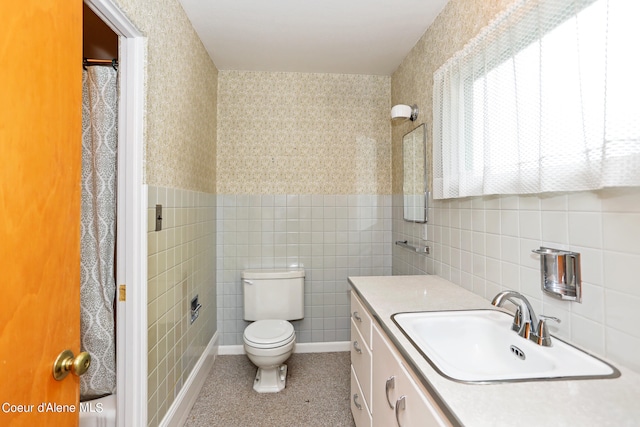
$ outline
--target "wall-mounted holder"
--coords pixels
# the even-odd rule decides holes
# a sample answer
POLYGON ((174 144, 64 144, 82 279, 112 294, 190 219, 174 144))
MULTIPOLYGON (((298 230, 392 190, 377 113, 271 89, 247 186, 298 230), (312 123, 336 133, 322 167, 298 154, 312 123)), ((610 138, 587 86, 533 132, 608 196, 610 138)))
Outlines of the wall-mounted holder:
POLYGON ((409 244, 407 240, 403 240, 405 241, 396 241, 395 244, 402 247, 421 254, 430 254, 430 247, 428 246, 416 246, 409 244))
POLYGON ((566 251, 543 247, 531 251, 540 255, 541 281, 542 290, 546 293, 562 300, 573 301, 581 303, 582 299, 581 284, 581 275, 580 254, 575 252, 566 251))
POLYGON ((199 316, 199 312, 202 306, 201 305, 198 301, 198 295, 196 295, 191 301, 190 307, 191 311, 190 324, 194 324, 193 323, 198 317, 199 316))

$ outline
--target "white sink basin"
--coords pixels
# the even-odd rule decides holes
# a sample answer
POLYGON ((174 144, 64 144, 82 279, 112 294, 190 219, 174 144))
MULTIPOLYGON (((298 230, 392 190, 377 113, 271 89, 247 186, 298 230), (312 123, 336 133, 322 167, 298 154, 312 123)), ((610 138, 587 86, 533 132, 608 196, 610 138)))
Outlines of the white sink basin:
POLYGON ((437 371, 444 376, 457 381, 480 383, 561 379, 580 379, 613 378, 621 375, 616 368, 552 336, 552 347, 544 347, 521 337, 511 329, 513 316, 497 310, 466 310, 464 311, 447 311, 404 313, 395 314, 391 317, 411 342, 437 371))

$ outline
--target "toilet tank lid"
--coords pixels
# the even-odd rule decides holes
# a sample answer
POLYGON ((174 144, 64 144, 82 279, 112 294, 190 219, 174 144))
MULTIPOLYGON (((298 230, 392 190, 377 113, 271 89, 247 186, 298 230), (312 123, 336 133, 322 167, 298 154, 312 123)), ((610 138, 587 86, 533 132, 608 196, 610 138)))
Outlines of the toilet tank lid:
POLYGON ((251 270, 246 270, 241 273, 241 279, 281 279, 298 278, 305 277, 305 270, 301 268, 289 268, 291 269, 251 270))

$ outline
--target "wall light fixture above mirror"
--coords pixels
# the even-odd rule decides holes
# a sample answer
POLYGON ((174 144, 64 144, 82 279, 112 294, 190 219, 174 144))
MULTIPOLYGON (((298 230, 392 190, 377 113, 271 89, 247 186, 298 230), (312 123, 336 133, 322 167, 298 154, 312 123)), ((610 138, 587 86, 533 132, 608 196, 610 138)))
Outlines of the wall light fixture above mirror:
POLYGON ((407 119, 413 121, 417 120, 419 112, 417 105, 410 105, 399 104, 392 107, 391 112, 391 119, 394 121, 403 121, 407 119))

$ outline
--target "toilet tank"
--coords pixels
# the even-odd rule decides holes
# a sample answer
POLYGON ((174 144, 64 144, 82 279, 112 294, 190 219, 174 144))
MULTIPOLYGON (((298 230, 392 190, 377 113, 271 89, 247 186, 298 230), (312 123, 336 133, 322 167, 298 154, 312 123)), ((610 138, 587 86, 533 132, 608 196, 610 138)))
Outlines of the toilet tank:
POLYGON ((241 275, 244 299, 244 320, 251 321, 268 319, 291 320, 303 319, 304 315, 304 283, 305 273, 304 269, 290 269, 286 270, 244 270, 241 275))

